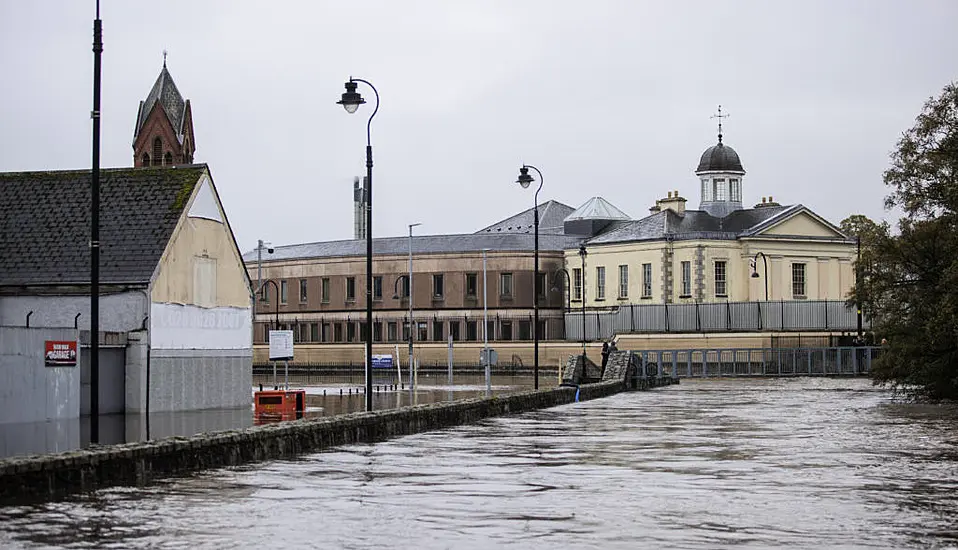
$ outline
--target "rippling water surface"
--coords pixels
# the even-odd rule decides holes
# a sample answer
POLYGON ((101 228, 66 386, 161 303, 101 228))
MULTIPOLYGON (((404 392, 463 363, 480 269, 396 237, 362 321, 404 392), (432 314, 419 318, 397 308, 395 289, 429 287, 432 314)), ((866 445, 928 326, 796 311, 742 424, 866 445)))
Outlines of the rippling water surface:
POLYGON ((116 488, 54 504, 0 508, 0 547, 211 548, 713 548, 732 547, 847 548, 958 547, 958 411, 955 407, 899 404, 865 380, 804 379, 686 380, 680 386, 633 393, 369 445, 356 445, 287 461, 276 461, 170 480, 144 488, 116 488))

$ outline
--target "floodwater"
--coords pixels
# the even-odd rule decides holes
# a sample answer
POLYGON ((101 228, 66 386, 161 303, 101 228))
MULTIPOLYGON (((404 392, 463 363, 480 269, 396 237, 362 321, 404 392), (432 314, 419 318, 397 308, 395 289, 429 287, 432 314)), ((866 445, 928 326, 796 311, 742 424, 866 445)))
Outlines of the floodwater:
POLYGON ((958 548, 958 408, 901 404, 863 379, 754 379, 685 380, 678 386, 631 393, 372 444, 355 445, 293 459, 212 471, 139 488, 113 488, 55 503, 0 508, 0 548, 495 548, 858 548, 958 548))
MULTIPOLYGON (((105 445, 160 439, 175 436, 187 437, 200 433, 240 429, 254 425, 253 407, 171 412, 154 412, 149 415, 149 422, 144 414, 123 414, 101 415, 99 423, 99 443, 105 445)), ((78 418, 28 423, 0 423, 0 458, 70 451, 90 445, 90 416, 78 418)), ((483 374, 457 374, 451 387, 446 374, 429 373, 419 376, 416 391, 409 391, 408 386, 386 386, 395 382, 392 376, 375 381, 373 403, 375 410, 475 397, 487 395, 483 374)), ((303 377, 289 377, 290 388, 305 388, 307 392, 305 417, 327 416, 365 411, 364 382, 362 373, 348 375, 314 376, 308 381, 303 377)), ((498 374, 491 377, 491 395, 505 394, 532 389, 535 378, 526 375, 498 374)), ((273 376, 255 376, 253 392, 262 382, 264 390, 273 388, 273 376)), ((553 371, 547 376, 540 375, 540 387, 554 387, 557 383, 557 373, 553 371)), ((281 375, 276 381, 284 388, 285 380, 281 375)))

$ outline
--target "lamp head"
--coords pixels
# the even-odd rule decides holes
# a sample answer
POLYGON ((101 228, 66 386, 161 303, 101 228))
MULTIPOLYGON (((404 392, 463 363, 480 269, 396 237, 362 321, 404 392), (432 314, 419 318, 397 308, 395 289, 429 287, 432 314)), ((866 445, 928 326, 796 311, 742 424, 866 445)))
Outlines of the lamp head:
POLYGON ((357 84, 354 80, 350 80, 345 83, 346 92, 342 93, 341 100, 336 103, 341 104, 348 113, 355 113, 359 106, 365 103, 365 101, 360 94, 356 92, 357 84))
POLYGON ((586 248, 584 245, 580 245, 579 250, 579 255, 585 257, 587 254, 586 248))
POLYGON ((753 270, 751 276, 753 278, 760 278, 760 276, 757 271, 753 270))
POLYGON ((520 184, 522 188, 528 188, 534 180, 532 176, 528 172, 528 167, 524 166, 520 168, 520 174, 516 182, 520 184))

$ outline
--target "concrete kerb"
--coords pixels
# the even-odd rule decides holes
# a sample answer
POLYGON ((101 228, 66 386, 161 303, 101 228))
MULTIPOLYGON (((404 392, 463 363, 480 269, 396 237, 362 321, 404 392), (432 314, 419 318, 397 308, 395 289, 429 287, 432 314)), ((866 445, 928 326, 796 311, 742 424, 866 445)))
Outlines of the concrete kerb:
MULTIPOLYGON (((239 430, 91 448, 52 455, 41 455, 0 460, 0 501, 55 498, 66 494, 114 485, 142 485, 161 477, 181 475, 200 470, 289 457, 304 453, 321 451, 344 444, 367 443, 469 423, 492 417, 519 413, 571 403, 575 400, 577 387, 562 387, 553 389, 414 406, 402 408, 255 426, 239 430)), ((621 382, 612 381, 579 386, 579 399, 583 401, 612 395, 626 389, 621 382)))

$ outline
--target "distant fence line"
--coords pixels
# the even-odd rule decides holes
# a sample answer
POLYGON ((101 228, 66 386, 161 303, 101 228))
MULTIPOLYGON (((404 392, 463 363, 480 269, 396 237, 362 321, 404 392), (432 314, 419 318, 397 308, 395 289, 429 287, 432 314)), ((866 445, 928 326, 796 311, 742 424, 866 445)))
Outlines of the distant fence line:
MULTIPOLYGON (((585 339, 589 341, 610 339, 614 334, 639 333, 700 333, 778 331, 853 331, 857 329, 857 310, 840 300, 794 301, 770 301, 663 304, 633 304, 620 306, 612 311, 585 311, 585 339)), ((565 314, 565 336, 568 341, 583 340, 583 313, 572 310, 565 314)), ((868 319, 864 318, 862 327, 869 328, 868 319)))
POLYGON ((854 347, 775 348, 703 349, 673 350, 645 350, 634 352, 641 357, 647 376, 702 377, 755 376, 819 376, 864 375, 871 372, 873 363, 881 353, 881 348, 870 346, 854 347))

